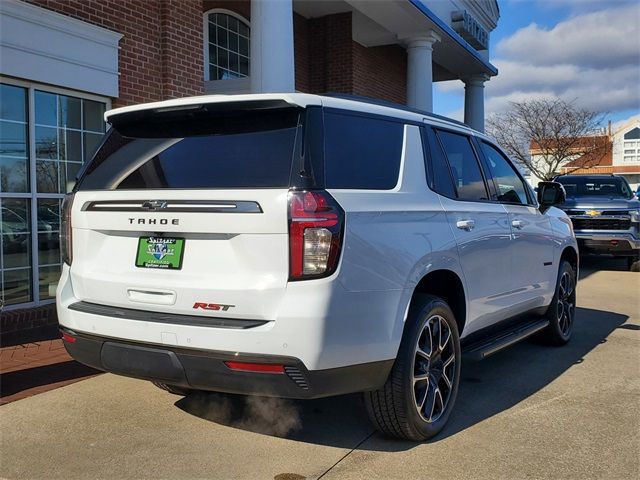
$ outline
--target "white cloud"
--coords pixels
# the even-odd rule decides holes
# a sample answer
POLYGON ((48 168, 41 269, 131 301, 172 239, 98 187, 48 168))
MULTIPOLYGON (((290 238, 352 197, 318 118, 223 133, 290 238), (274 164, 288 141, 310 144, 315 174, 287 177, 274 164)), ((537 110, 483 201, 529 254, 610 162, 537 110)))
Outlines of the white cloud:
MULTIPOLYGON (((497 57, 493 62, 501 73, 486 84, 487 112, 505 110, 509 102, 542 97, 558 97, 571 101, 575 100, 579 106, 602 112, 609 112, 632 109, 640 111, 640 6, 636 4, 576 15, 559 23, 551 29, 544 29, 533 23, 501 41, 496 47, 497 57)), ((443 84, 442 91, 450 91, 460 87, 443 84)), ((596 0, 589 4, 599 5, 596 0)))

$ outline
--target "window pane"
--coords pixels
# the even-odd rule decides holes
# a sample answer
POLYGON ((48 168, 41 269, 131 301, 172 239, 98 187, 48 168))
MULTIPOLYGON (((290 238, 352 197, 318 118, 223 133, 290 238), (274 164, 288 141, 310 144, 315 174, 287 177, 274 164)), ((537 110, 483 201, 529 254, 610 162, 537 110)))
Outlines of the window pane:
POLYGON ((229 60, 229 67, 231 71, 236 73, 239 72, 239 67, 238 56, 234 54, 231 54, 229 60))
POLYGON ((59 126, 65 128, 82 129, 81 120, 81 100, 77 98, 60 95, 59 98, 59 106, 60 110, 59 119, 59 126))
POLYGON ((36 158, 45 159, 58 159, 58 140, 57 135, 58 131, 56 128, 42 127, 36 127, 35 131, 36 153, 36 158))
POLYGON ((248 57, 249 53, 249 41, 248 39, 244 37, 240 37, 239 40, 239 50, 238 50, 241 55, 246 56, 248 57))
POLYGON ((325 176, 327 188, 380 189, 391 189, 397 185, 402 147, 404 126, 400 123, 349 115, 325 113, 325 176))
POLYGON ((98 132, 104 132, 105 124, 104 119, 105 105, 104 103, 88 100, 83 100, 83 129, 98 132))
POLYGON ((249 37, 249 27, 245 24, 243 22, 239 22, 239 33, 244 36, 247 37, 249 37))
POLYGON ((220 47, 226 48, 228 47, 228 43, 227 30, 226 30, 219 27, 217 29, 217 45, 220 47))
POLYGON ((56 126, 58 125, 57 118, 57 112, 58 110, 57 105, 56 96, 57 95, 39 91, 35 91, 35 110, 36 124, 43 125, 56 126))
POLYGON ((209 38, 209 42, 214 44, 214 46, 217 42, 217 38, 216 33, 217 29, 215 24, 210 22, 208 25, 209 38))
POLYGON ((59 156, 60 160, 76 161, 81 162, 82 160, 82 135, 79 131, 64 129, 59 129, 59 156))
POLYGON ((248 59, 244 57, 240 57, 240 74, 246 77, 249 73, 249 64, 248 59))
POLYGON ((0 121, 0 155, 23 157, 27 157, 27 124, 16 123, 4 121, 0 121))
POLYGON ((38 231, 47 233, 59 231, 60 219, 60 199, 38 199, 37 207, 38 217, 38 231))
POLYGON ((217 51, 215 44, 210 43, 209 46, 209 63, 217 66, 218 62, 217 51))
POLYGON ((59 193, 59 180, 58 176, 59 164, 55 161, 42 161, 38 160, 36 163, 36 175, 37 191, 40 193, 59 193))
POLYGON ((51 232, 47 233, 38 233, 38 256, 40 265, 59 264, 61 260, 60 256, 59 241, 59 232, 51 232))
POLYGON ((217 53, 218 55, 218 67, 225 69, 229 69, 228 62, 228 51, 223 49, 219 48, 217 53))
POLYGON ((0 198, 0 234, 14 235, 20 233, 30 233, 30 223, 29 200, 25 199, 16 199, 0 198))
POLYGON ((3 268, 29 267, 31 263, 30 260, 30 254, 31 234, 6 234, 2 234, 2 246, 3 268))
POLYGON ((0 84, 0 119, 26 122, 27 118, 26 89, 24 88, 4 84, 0 84))
POLYGON ((60 273, 61 269, 59 264, 54 266, 41 267, 39 270, 39 288, 40 300, 55 298, 55 287, 57 284, 60 277, 60 273))
POLYGON ((492 175, 498 185, 498 197, 499 201, 507 203, 526 204, 528 203, 525 187, 522 181, 513 168, 499 151, 492 146, 481 141, 482 148, 486 158, 492 175))
POLYGON ((2 272, 3 276, 3 287, 4 301, 5 305, 10 305, 28 302, 32 300, 31 287, 31 269, 21 269, 19 270, 5 270, 2 272))
POLYGON ((0 157, 0 191, 5 192, 18 192, 23 193, 28 191, 28 164, 27 159, 22 159, 7 157, 0 157))
POLYGON ((228 27, 231 32, 238 32, 238 19, 237 19, 233 17, 229 16, 228 21, 228 27))
POLYGON ((457 191, 457 197, 462 200, 488 200, 488 196, 478 162, 469 140, 467 136, 442 131, 438 131, 438 136, 441 141, 447 158, 457 191))
POLYGON ((220 79, 219 74, 219 69, 216 67, 211 66, 209 69, 209 76, 210 80, 218 80, 220 79))
POLYGON ((230 31, 229 36, 229 47, 228 47, 231 52, 238 52, 238 35, 230 31))

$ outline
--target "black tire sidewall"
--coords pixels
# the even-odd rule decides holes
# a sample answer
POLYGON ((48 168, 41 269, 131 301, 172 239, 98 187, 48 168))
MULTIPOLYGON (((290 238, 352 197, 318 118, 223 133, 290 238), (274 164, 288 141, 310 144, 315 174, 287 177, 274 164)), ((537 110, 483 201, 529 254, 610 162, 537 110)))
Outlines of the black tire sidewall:
POLYGON ((574 271, 569 261, 563 260, 559 268, 554 296, 548 311, 547 316, 549 323, 549 330, 553 340, 557 343, 563 344, 568 342, 570 340, 575 320, 576 301, 574 304, 574 318, 573 316, 571 327, 567 335, 563 334, 558 319, 558 300, 560 288, 560 280, 563 274, 567 272, 572 276, 574 284, 574 296, 577 285, 577 279, 574 271))
POLYGON ((407 321, 410 323, 401 343, 398 359, 402 364, 402 379, 404 395, 404 409, 406 413, 408 426, 412 431, 412 437, 423 439, 431 438, 442 430, 448 419, 454 406, 458 391, 461 366, 461 352, 459 334, 457 324, 453 313, 447 304, 442 299, 431 296, 426 296, 411 309, 407 321), (415 407, 413 380, 413 372, 415 348, 418 337, 427 321, 434 315, 439 315, 446 321, 452 334, 456 359, 455 372, 453 382, 453 387, 449 401, 443 414, 436 421, 429 423, 422 418, 415 407))

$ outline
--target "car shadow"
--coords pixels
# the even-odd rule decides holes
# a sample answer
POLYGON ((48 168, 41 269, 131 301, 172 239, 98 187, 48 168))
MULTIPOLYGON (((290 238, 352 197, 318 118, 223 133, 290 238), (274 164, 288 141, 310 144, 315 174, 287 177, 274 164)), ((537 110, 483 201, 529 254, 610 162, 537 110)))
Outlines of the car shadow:
MULTIPOLYGON (((460 388, 454 411, 445 429, 430 442, 437 442, 456 434, 521 402, 553 381, 572 366, 581 363, 586 355, 598 345, 606 342, 607 337, 627 320, 627 316, 611 312, 582 308, 578 308, 573 337, 570 343, 562 348, 545 346, 534 339, 527 340, 480 362, 466 362, 462 368, 460 388)), ((267 435, 282 437, 297 441, 336 447, 390 452, 407 450, 419 445, 414 442, 394 440, 375 433, 367 418, 361 395, 348 395, 323 399, 298 401, 213 393, 197 392, 177 401, 175 406, 188 413, 221 425, 267 435)))

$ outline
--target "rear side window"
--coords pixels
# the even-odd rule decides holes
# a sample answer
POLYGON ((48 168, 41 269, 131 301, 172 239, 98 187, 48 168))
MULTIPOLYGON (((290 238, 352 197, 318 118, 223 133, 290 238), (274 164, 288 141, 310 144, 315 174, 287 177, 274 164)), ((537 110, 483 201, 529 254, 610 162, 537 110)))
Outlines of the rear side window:
POLYGON ((489 169, 495 181, 498 192, 498 200, 505 203, 518 204, 524 205, 529 204, 524 183, 504 155, 491 145, 481 141, 480 144, 486 158, 489 169))
POLYGON ((489 199, 484 181, 477 158, 472 147, 468 136, 444 131, 437 131, 437 135, 440 140, 448 161, 456 190, 457 198, 461 200, 476 201, 489 199))
POLYGON ((161 123, 155 118, 120 125, 116 122, 79 182, 78 190, 161 189, 256 188, 285 188, 289 185, 296 140, 299 112, 289 110, 281 112, 249 113, 224 118, 176 119, 161 123))
POLYGON ((404 126, 400 123, 376 118, 329 112, 325 112, 324 124, 325 136, 324 155, 326 188, 347 189, 394 189, 398 180, 402 150, 404 126))

